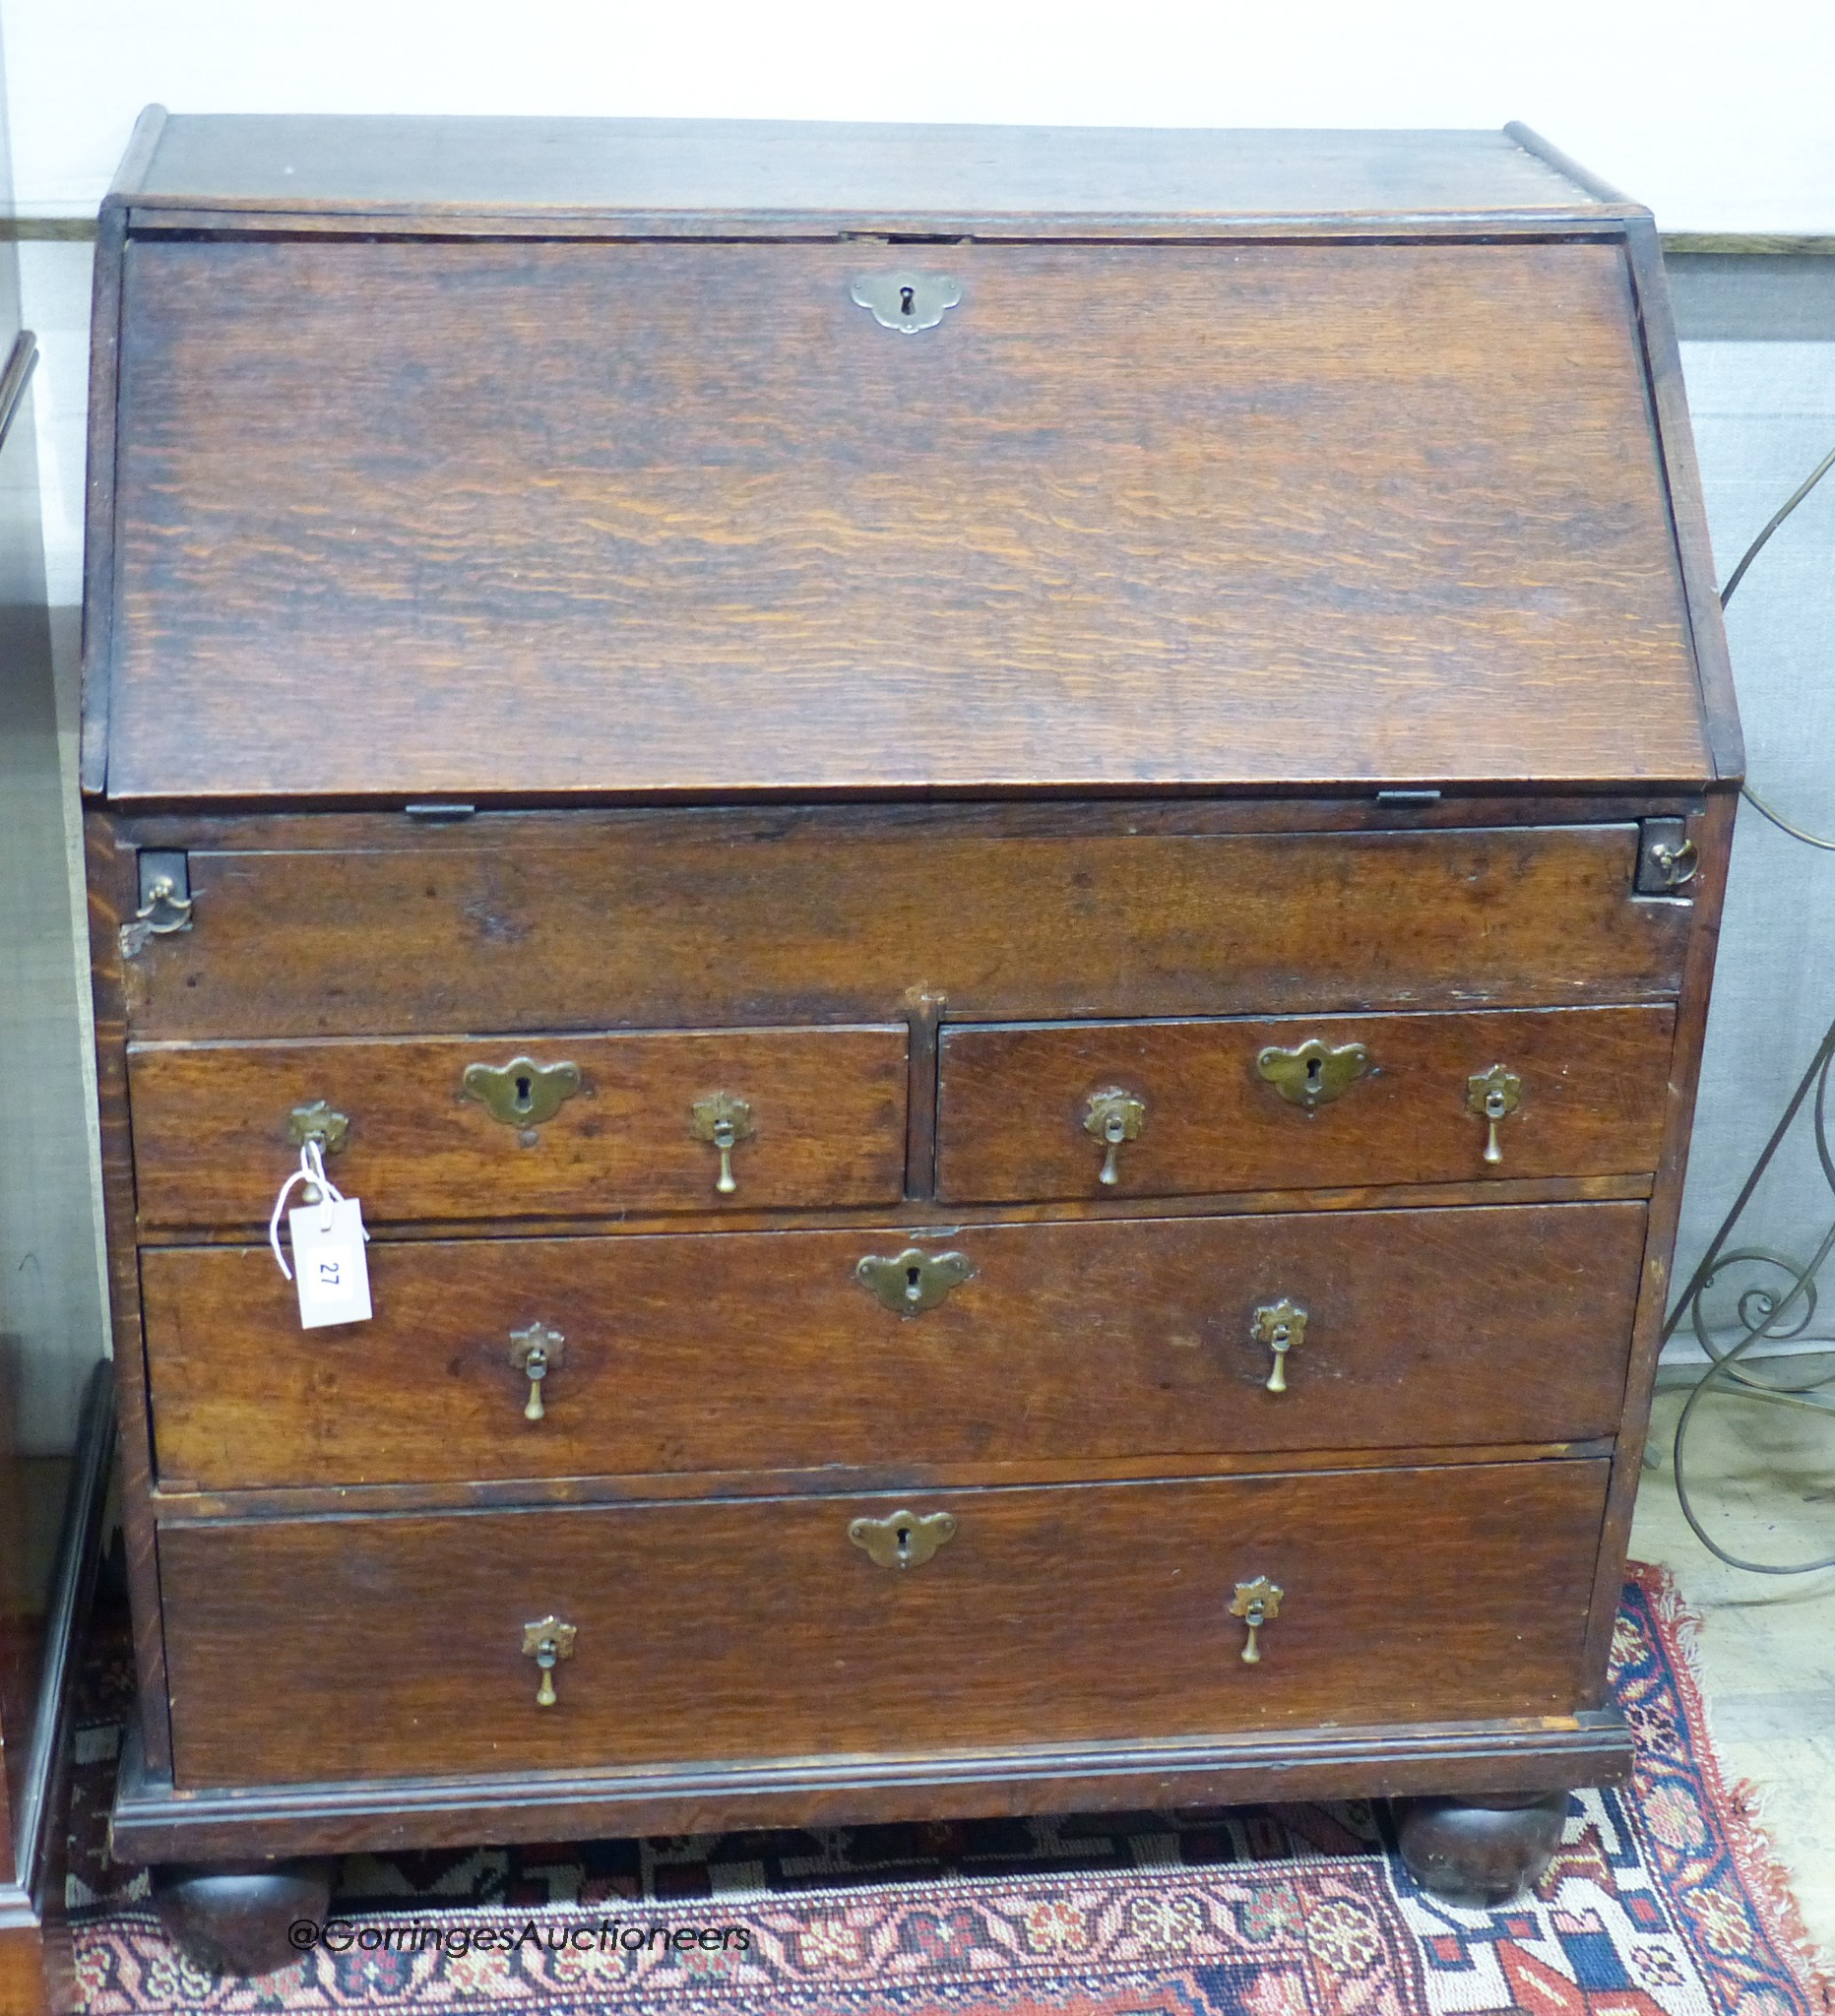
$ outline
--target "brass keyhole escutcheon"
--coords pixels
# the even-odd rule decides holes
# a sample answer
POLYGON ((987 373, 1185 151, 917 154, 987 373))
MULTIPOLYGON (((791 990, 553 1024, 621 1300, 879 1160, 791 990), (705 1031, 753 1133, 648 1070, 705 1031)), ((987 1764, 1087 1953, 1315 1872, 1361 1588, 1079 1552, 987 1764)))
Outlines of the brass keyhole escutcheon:
POLYGON ((346 1147, 350 1123, 348 1116, 334 1109, 323 1099, 292 1108, 288 1116, 287 1137, 289 1144, 296 1149, 304 1148, 309 1142, 315 1142, 324 1155, 340 1153, 346 1147))
POLYGON ((565 1336, 537 1321, 525 1329, 511 1332, 509 1342, 509 1361, 530 1380, 530 1391, 523 1411, 525 1419, 538 1422, 546 1417, 540 1388, 547 1375, 564 1360, 565 1336))
POLYGON ((1092 1094, 1088 1099, 1082 1123, 1084 1130, 1105 1145, 1105 1153, 1098 1179, 1104 1186, 1114 1186, 1119 1180, 1118 1158, 1121 1146, 1139 1138, 1144 1128, 1147 1110, 1145 1101, 1119 1088, 1109 1087, 1092 1094))
POLYGON ((1308 1312, 1285 1297, 1275 1304, 1258 1307, 1253 1313, 1251 1331, 1252 1340, 1273 1352, 1273 1365, 1264 1389, 1275 1394, 1287 1392, 1286 1364, 1288 1353, 1303 1342, 1308 1312))
POLYGON ((1239 1656, 1244 1664, 1260 1664, 1262 1659, 1258 1636, 1261 1628, 1278 1617, 1285 1591, 1265 1577, 1257 1577, 1253 1581, 1235 1584, 1229 1614, 1243 1620, 1247 1627, 1247 1640, 1239 1656))
POLYGON ((1315 1037, 1290 1049, 1271 1045, 1260 1050, 1256 1062, 1257 1074, 1289 1102, 1308 1111, 1337 1099, 1372 1068, 1368 1048, 1360 1042, 1334 1046, 1315 1037))
POLYGON ((694 1137, 715 1147, 719 1158, 719 1167, 715 1187, 720 1195, 731 1195, 737 1187, 732 1166, 732 1154, 738 1144, 751 1138, 756 1131, 749 1102, 726 1092, 721 1092, 694 1102, 691 1110, 694 1137))
POLYGON ((895 1256, 864 1256, 856 1263, 855 1276, 883 1306, 903 1316, 913 1317, 939 1304, 952 1291, 974 1277, 975 1269, 965 1254, 953 1251, 933 1255, 911 1246, 895 1256))
POLYGON ((524 1145, 533 1145, 538 1137, 535 1130, 553 1117, 563 1103, 582 1089, 581 1069, 571 1061, 545 1065, 521 1054, 502 1067, 476 1063, 467 1066, 462 1077, 462 1095, 480 1102, 496 1121, 519 1128, 524 1145))
POLYGON ((902 1570, 926 1563, 957 1532, 957 1518, 946 1512, 920 1515, 902 1509, 884 1518, 854 1518, 848 1527, 848 1538, 879 1567, 902 1570))
POLYGON ((852 283, 849 295, 854 304, 867 309, 880 326, 910 336, 938 326, 947 310, 962 302, 962 284, 947 276, 907 271, 885 275, 860 276, 852 283))
POLYGON ((536 1700, 538 1707, 551 1707, 556 1704, 554 1670, 558 1662, 573 1658, 578 1628, 550 1614, 541 1619, 525 1625, 522 1652, 536 1661, 539 1675, 536 1700))
POLYGON ((1468 1110, 1487 1120, 1487 1130, 1483 1159, 1487 1165, 1501 1164, 1502 1154, 1498 1131, 1499 1123, 1521 1107, 1521 1078, 1501 1064, 1495 1064, 1484 1072, 1474 1074, 1469 1078, 1468 1110))

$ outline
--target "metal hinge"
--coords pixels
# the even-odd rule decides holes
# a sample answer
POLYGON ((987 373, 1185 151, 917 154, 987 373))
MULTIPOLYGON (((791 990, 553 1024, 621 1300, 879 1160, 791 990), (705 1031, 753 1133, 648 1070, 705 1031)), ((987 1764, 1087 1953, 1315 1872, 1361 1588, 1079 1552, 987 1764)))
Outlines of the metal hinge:
POLYGON ((183 851, 144 850, 138 855, 139 905, 134 920, 121 927, 121 945, 124 958, 136 957, 152 936, 170 934, 191 929, 193 903, 189 888, 188 855, 183 851))
POLYGON ((1687 837, 1684 819, 1665 817, 1642 820, 1633 891, 1641 895, 1677 895, 1692 881, 1700 868, 1695 843, 1687 837))

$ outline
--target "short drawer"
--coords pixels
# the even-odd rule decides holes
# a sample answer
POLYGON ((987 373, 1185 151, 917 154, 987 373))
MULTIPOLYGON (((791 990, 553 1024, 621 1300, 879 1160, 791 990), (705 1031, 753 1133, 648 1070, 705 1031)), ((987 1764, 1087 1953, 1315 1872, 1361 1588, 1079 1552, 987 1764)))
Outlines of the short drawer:
POLYGON ((942 1034, 936 1190, 944 1200, 1066 1199, 1534 1177, 1649 1173, 1662 1151, 1675 1011, 1663 1006, 1550 1011, 955 1027, 942 1034), (1488 1084, 1501 1088, 1502 1108, 1493 1125, 1484 1108, 1488 1084))
POLYGON ((371 1247, 372 1323, 302 1333, 290 1290, 265 1247, 153 1248, 142 1253, 143 1299, 159 1469, 167 1487, 340 1484, 650 1473, 1572 1441, 1613 1432, 1619 1410, 1644 1239, 1645 1206, 1628 1203, 969 1227, 946 1237, 900 1229, 379 1243, 371 1247), (536 1412, 527 1365, 531 1343, 544 1354, 536 1412))
POLYGON ((1608 1466, 1598 1459, 1168 1482, 165 1527, 158 1547, 178 1788, 846 1754, 856 1757, 1278 1729, 1572 1713, 1582 1683, 1581 1653, 1608 1466), (1233 1600, 1260 1581, 1282 1592, 1252 1666, 1233 1600), (554 1666, 552 1706, 538 1704, 539 1645, 570 1626, 572 1654, 554 1666), (899 1567, 898 1531, 918 1555, 946 1530, 931 1557, 899 1567))
POLYGON ((685 1211, 887 1203, 902 1195, 906 1139, 907 1029, 898 1025, 516 1038, 132 1045, 128 1063, 140 1223, 149 1228, 263 1224, 283 1180, 298 1161, 301 1129, 328 1130, 328 1169, 343 1190, 361 1198, 366 1224, 612 1215, 632 1209, 685 1211))

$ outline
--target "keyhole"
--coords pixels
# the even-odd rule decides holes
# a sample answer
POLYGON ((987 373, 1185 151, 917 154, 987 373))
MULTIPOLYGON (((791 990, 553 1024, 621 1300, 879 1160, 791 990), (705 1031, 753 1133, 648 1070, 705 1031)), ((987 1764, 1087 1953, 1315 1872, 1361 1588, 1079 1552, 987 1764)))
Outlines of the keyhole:
POLYGON ((915 1302, 921 1298, 921 1280, 919 1267, 914 1265, 907 1268, 907 1286, 906 1294, 908 1300, 915 1302))
POLYGON ((909 1554, 911 1538, 911 1528, 902 1525, 896 1529, 896 1540, 899 1552, 903 1556, 909 1554))
POLYGON ((903 315, 910 316, 915 313, 915 288, 910 285, 902 285, 900 289, 900 310, 903 315))
POLYGON ((1322 1060, 1317 1057, 1309 1057, 1306 1062, 1306 1073, 1309 1086, 1316 1086, 1320 1080, 1322 1069, 1322 1060))
POLYGON ((514 1104, 519 1111, 527 1111, 533 1103, 533 1081, 528 1075, 518 1075, 515 1081, 515 1090, 514 1104))

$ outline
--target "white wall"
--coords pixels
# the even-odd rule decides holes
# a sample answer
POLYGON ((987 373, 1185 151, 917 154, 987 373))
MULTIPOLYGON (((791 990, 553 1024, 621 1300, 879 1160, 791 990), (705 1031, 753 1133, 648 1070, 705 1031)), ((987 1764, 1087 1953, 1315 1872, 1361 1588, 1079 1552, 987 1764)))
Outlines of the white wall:
POLYGON ((708 115, 1218 125, 1494 126, 1519 117, 1654 208, 1667 229, 1835 233, 1835 9, 1825 0, 1749 0, 1745 6, 1542 0, 1533 8, 1468 0, 701 0, 695 5, 621 0, 2 0, 18 204, 22 211, 91 211, 109 180, 135 112, 151 98, 182 111, 330 110, 708 115))

